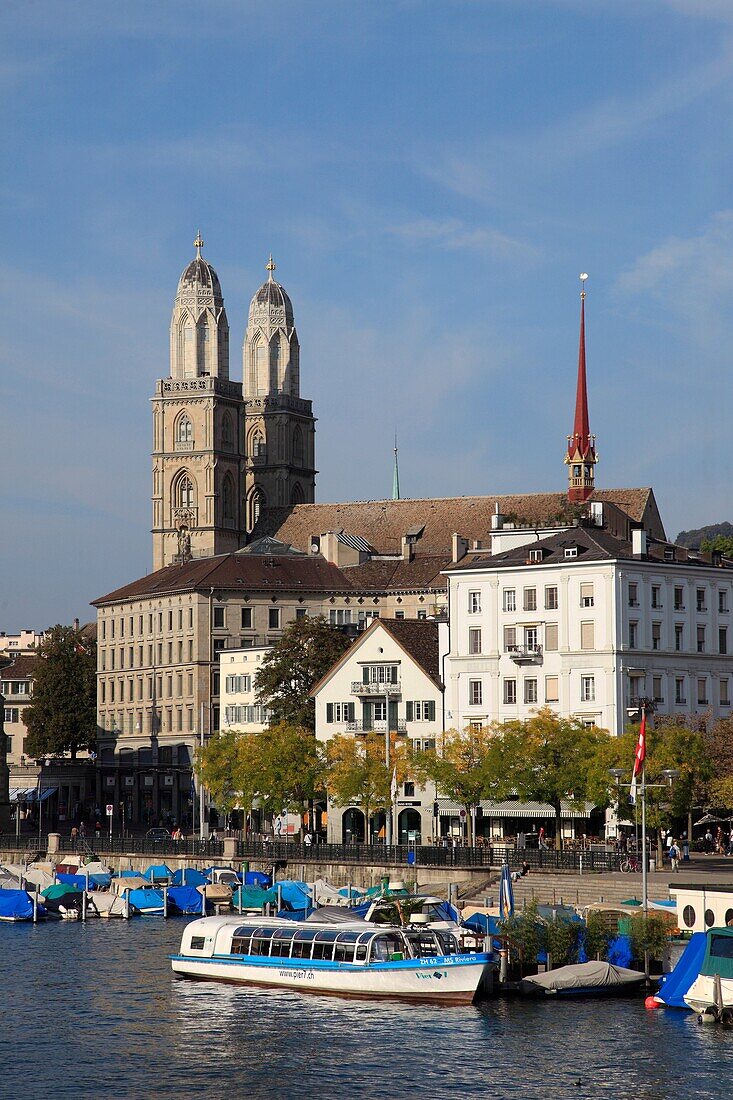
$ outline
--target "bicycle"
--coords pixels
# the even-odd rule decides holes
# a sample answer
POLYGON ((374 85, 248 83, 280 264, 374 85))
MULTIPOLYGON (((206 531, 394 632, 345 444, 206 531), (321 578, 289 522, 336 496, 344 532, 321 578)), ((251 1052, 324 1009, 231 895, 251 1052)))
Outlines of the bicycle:
POLYGON ((642 869, 642 865, 637 856, 630 855, 620 863, 620 870, 625 873, 639 873, 642 869))

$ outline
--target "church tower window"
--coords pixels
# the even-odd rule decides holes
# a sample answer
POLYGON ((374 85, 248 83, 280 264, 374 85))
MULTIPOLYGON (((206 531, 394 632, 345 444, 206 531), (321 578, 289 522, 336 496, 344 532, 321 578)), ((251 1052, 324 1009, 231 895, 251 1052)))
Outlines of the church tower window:
POLYGON ((258 429, 252 437, 252 453, 253 457, 257 458, 264 462, 267 457, 267 446, 264 437, 258 429))
POLYGON ((176 444, 182 449, 186 449, 190 448, 193 442, 193 429, 192 424, 188 416, 184 413, 179 418, 176 424, 175 437, 176 444))
POLYGON ((303 462, 303 438, 301 430, 299 426, 296 426, 293 437, 293 461, 295 465, 302 466, 303 462))
POLYGON ((225 413, 222 422, 222 445, 224 449, 231 450, 233 446, 233 433, 231 416, 227 413, 225 413))
POLYGON ((234 520, 234 489, 231 474, 226 474, 222 488, 222 510, 223 520, 225 524, 233 524, 234 520))
POLYGON ((265 497, 263 492, 259 489, 255 489, 250 496, 249 505, 249 524, 250 530, 253 529, 259 520, 262 508, 265 507, 265 497))
POLYGON ((188 474, 184 473, 179 478, 176 487, 175 497, 177 506, 183 509, 193 509, 195 502, 195 493, 193 484, 188 474))

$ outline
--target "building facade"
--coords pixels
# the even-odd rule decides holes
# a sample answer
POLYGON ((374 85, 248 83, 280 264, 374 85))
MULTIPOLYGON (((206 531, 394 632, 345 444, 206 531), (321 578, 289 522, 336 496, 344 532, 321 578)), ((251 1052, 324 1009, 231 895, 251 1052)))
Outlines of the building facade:
POLYGON ((714 717, 730 716, 733 697, 733 636, 729 619, 733 605, 733 570, 728 563, 653 539, 638 528, 628 541, 609 533, 597 511, 594 524, 570 526, 538 539, 535 531, 525 530, 525 543, 493 554, 486 551, 469 552, 450 572, 450 651, 446 661, 447 722, 460 730, 468 725, 525 718, 542 705, 620 735, 628 722, 627 712, 643 697, 654 699, 657 712, 665 714, 709 713, 714 717))
MULTIPOLYGON (((361 635, 314 689, 317 739, 325 744, 336 736, 349 736, 357 739, 372 732, 405 740, 415 750, 434 748, 441 729, 443 688, 439 673, 439 625, 432 621, 406 621, 382 619, 375 622, 361 635)), ((399 785, 394 803, 393 835, 395 843, 429 843, 433 838, 437 823, 433 813, 436 792, 433 784, 423 787, 409 780, 399 785)), ((328 841, 334 843, 384 840, 385 816, 383 811, 373 814, 369 823, 359 803, 338 806, 328 799, 328 841)))
POLYGON ((0 660, 4 657, 13 660, 19 656, 32 654, 38 651, 44 638, 44 633, 35 631, 31 629, 23 629, 17 634, 8 634, 0 631, 0 660))
POLYGON ((223 650, 220 654, 220 727, 222 732, 232 730, 244 733, 262 733, 269 724, 270 718, 268 709, 257 701, 256 690, 256 677, 263 659, 271 650, 272 646, 255 646, 247 648, 223 650))

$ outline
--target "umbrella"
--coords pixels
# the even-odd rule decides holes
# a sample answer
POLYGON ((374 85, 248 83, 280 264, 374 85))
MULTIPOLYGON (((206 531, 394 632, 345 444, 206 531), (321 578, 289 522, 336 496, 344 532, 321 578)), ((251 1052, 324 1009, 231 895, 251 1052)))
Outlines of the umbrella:
POLYGON ((718 817, 709 813, 707 813, 697 821, 694 824, 695 827, 702 825, 717 823, 726 819, 718 817))
POLYGON ((502 867, 499 887, 500 903, 500 918, 504 920, 514 915, 514 900, 513 889, 510 870, 508 864, 504 863, 502 867))

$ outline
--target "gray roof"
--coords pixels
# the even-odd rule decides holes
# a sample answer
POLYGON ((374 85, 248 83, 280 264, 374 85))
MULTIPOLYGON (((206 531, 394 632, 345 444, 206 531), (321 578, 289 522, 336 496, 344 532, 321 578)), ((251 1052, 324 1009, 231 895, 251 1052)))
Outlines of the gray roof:
POLYGON ((187 266, 181 276, 179 283, 178 293, 185 293, 187 289, 197 284, 212 292, 215 298, 222 299, 222 292, 218 276, 212 266, 202 256, 196 256, 187 266))

